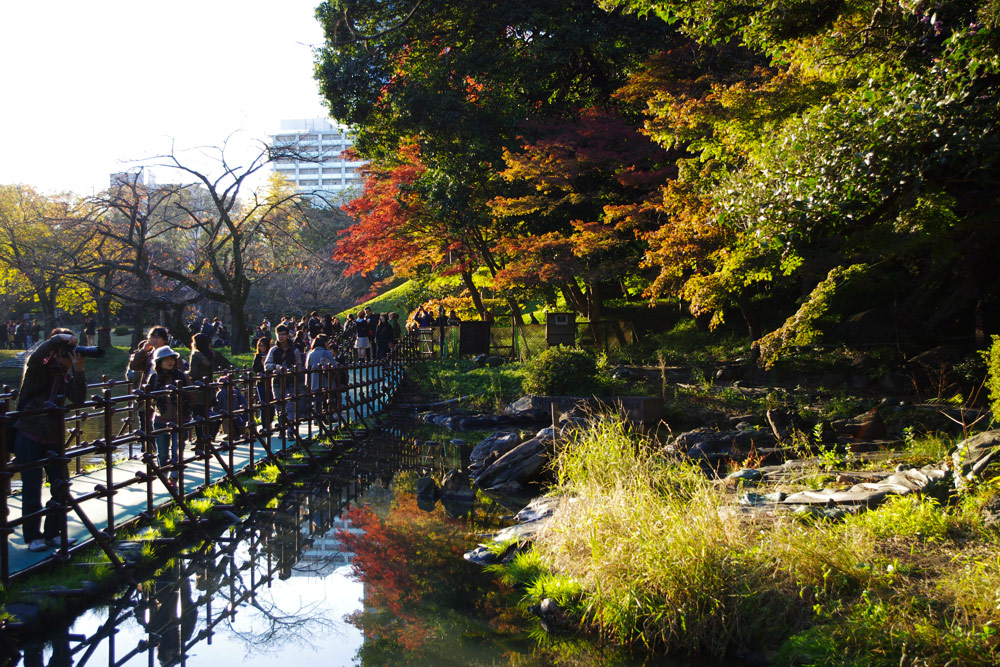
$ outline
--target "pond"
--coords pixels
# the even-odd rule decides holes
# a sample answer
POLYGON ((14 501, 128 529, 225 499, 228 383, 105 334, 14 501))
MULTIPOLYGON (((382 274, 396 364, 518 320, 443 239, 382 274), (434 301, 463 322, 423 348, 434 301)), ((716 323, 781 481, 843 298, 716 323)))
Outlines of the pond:
POLYGON ((221 530, 212 541, 180 553, 137 585, 128 587, 64 625, 24 639, 18 649, 24 665, 235 665, 553 665, 619 665, 666 664, 661 656, 642 656, 600 645, 586 636, 553 639, 541 633, 535 620, 518 606, 519 592, 500 585, 491 574, 465 561, 461 555, 510 519, 511 511, 478 493, 475 502, 463 506, 417 503, 417 478, 462 459, 448 444, 432 445, 397 432, 384 434, 312 480, 285 491, 264 510, 255 511, 221 530))

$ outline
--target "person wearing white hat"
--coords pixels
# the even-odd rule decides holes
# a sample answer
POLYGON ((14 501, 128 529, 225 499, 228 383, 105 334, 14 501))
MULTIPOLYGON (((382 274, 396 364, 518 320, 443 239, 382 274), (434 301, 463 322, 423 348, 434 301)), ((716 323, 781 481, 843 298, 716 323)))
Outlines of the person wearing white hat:
MULTIPOLYGON (((185 392, 168 390, 169 387, 181 388, 192 385, 190 378, 179 366, 179 355, 168 346, 161 346, 154 351, 153 356, 154 369, 143 388, 145 393, 160 392, 154 398, 155 408, 152 419, 153 431, 163 431, 155 436, 158 465, 177 464, 183 453, 183 444, 180 437, 181 431, 178 425, 185 423, 188 419, 190 409, 185 392)), ((177 479, 178 473, 176 469, 169 472, 172 481, 177 479)))

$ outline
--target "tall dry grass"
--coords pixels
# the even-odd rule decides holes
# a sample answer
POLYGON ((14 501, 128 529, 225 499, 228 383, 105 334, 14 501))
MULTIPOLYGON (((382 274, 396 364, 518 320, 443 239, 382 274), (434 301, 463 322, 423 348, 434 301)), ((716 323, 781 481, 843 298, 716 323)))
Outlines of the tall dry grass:
POLYGON ((534 544, 546 568, 579 582, 583 591, 580 605, 586 617, 611 638, 628 643, 641 643, 676 652, 718 655, 757 647, 786 636, 809 620, 815 599, 832 592, 859 586, 866 575, 857 565, 870 557, 870 546, 855 533, 829 526, 804 527, 791 519, 756 521, 734 510, 730 498, 694 465, 670 459, 618 417, 602 417, 560 450, 555 463, 558 491, 567 496, 548 527, 534 544))

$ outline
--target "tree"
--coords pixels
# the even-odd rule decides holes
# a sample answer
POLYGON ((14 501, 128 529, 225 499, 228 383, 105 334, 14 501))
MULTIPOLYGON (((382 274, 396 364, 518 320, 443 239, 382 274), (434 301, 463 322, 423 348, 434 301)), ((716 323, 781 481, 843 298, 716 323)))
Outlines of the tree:
POLYGON ((423 272, 459 272, 480 316, 485 318, 486 313, 480 292, 473 280, 476 256, 475 241, 469 238, 474 228, 463 225, 440 210, 435 210, 433 202, 420 187, 420 179, 427 175, 427 168, 420 159, 419 149, 414 142, 401 145, 396 164, 389 166, 377 164, 367 167, 363 194, 343 207, 358 221, 341 232, 342 237, 334 251, 334 258, 346 263, 347 274, 359 273, 370 274, 385 265, 391 266, 395 276, 414 277, 423 272))
POLYGON ((506 181, 521 185, 519 194, 498 197, 489 203, 495 216, 512 221, 509 235, 498 243, 498 251, 512 259, 497 277, 500 285, 550 285, 560 288, 575 309, 593 322, 600 321, 603 299, 609 285, 617 286, 623 277, 636 272, 645 249, 640 236, 656 220, 653 198, 664 181, 677 173, 668 153, 639 133, 638 129, 611 109, 588 108, 573 117, 534 128, 533 138, 517 150, 504 152, 507 168, 501 174, 506 181))
POLYGON ((686 148, 677 180, 664 187, 664 209, 668 222, 650 236, 650 259, 662 270, 650 294, 672 293, 686 297, 695 313, 712 313, 716 324, 734 307, 743 312, 753 339, 767 331, 761 315, 766 305, 800 298, 809 317, 796 316, 795 308, 781 308, 790 318, 780 330, 780 339, 811 339, 801 328, 821 322, 820 311, 836 313, 838 293, 853 294, 854 308, 889 302, 918 317, 928 330, 951 331, 981 320, 983 304, 998 304, 1000 285, 984 260, 1000 249, 993 212, 997 187, 998 110, 997 5, 983 2, 897 3, 777 2, 742 4, 722 0, 691 3, 628 0, 604 5, 655 14, 673 22, 694 42, 686 49, 649 61, 645 72, 632 80, 636 91, 646 85, 650 114, 647 130, 661 145, 686 148))
POLYGON ((177 202, 175 206, 184 214, 174 228, 189 231, 190 246, 189 252, 162 258, 153 265, 156 272, 182 286, 189 287, 203 297, 227 305, 230 311, 233 353, 248 351, 250 331, 247 323, 246 306, 255 285, 293 264, 298 232, 303 220, 304 210, 308 205, 306 196, 297 192, 275 174, 263 190, 246 193, 245 187, 248 180, 268 163, 284 154, 282 148, 264 148, 246 166, 230 164, 226 159, 224 146, 213 150, 219 172, 214 174, 190 164, 174 153, 161 157, 161 164, 194 179, 207 195, 202 200, 177 202))
POLYGON ((672 32, 668 27, 617 13, 605 14, 588 0, 538 0, 530 3, 472 2, 465 0, 426 0, 415 5, 357 0, 335 0, 322 4, 316 12, 326 30, 327 42, 319 53, 316 75, 334 116, 358 129, 356 148, 362 156, 389 170, 403 162, 396 156, 406 142, 415 142, 425 171, 410 187, 420 194, 421 216, 448 230, 444 238, 457 240, 471 252, 462 259, 486 267, 494 276, 506 266, 508 259, 494 250, 505 230, 492 219, 487 203, 503 191, 504 150, 515 150, 525 120, 560 118, 583 107, 606 102, 629 69, 672 32))
MULTIPOLYGON (((77 233, 90 239, 85 252, 63 255, 59 263, 90 288, 94 296, 98 322, 105 335, 110 331, 113 302, 132 304, 134 313, 133 346, 143 336, 151 314, 156 313, 158 322, 164 322, 165 313, 178 313, 201 296, 192 290, 160 275, 154 268, 177 255, 177 249, 187 246, 186 234, 190 231, 177 204, 197 197, 193 189, 175 185, 145 185, 142 170, 118 177, 109 189, 88 199, 85 209, 75 222, 77 233)), ((169 327, 178 337, 185 338, 176 316, 169 327)))
POLYGON ((73 219, 75 202, 68 196, 46 196, 25 185, 0 185, 0 263, 20 275, 20 279, 9 275, 5 281, 11 287, 30 288, 22 292, 21 298, 37 301, 42 310, 46 328, 56 327, 56 314, 60 293, 68 280, 59 266, 58 258, 67 253, 77 253, 86 243, 86 239, 75 235, 69 221, 73 219))

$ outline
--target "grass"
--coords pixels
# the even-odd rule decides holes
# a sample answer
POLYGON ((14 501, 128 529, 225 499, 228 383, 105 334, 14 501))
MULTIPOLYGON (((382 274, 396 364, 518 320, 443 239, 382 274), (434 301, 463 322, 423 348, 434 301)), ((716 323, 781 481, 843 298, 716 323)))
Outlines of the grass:
POLYGON ((494 368, 476 368, 472 360, 458 359, 422 361, 410 368, 409 377, 417 386, 421 387, 421 395, 428 398, 433 397, 441 400, 465 396, 472 396, 466 406, 487 410, 497 410, 503 407, 506 403, 523 395, 523 384, 525 376, 524 366, 520 363, 510 363, 494 368))
POLYGON ((555 462, 556 491, 571 499, 563 502, 529 551, 501 569, 508 582, 523 585, 528 603, 553 596, 597 631, 616 642, 656 648, 674 653, 724 656, 768 647, 776 664, 805 665, 871 664, 875 665, 922 664, 996 664, 1000 654, 996 625, 1000 610, 1000 534, 984 525, 979 508, 999 490, 988 484, 949 503, 921 497, 897 497, 877 509, 839 522, 803 521, 790 515, 752 518, 739 512, 724 485, 713 484, 695 466, 668 458, 644 436, 616 417, 600 418, 560 451, 555 462))
POLYGON ((668 365, 704 365, 713 361, 739 358, 748 356, 750 351, 750 341, 745 333, 727 330, 699 331, 693 318, 684 318, 674 325, 670 330, 649 335, 640 340, 636 344, 616 351, 616 360, 625 363, 656 364, 660 358, 668 365))

